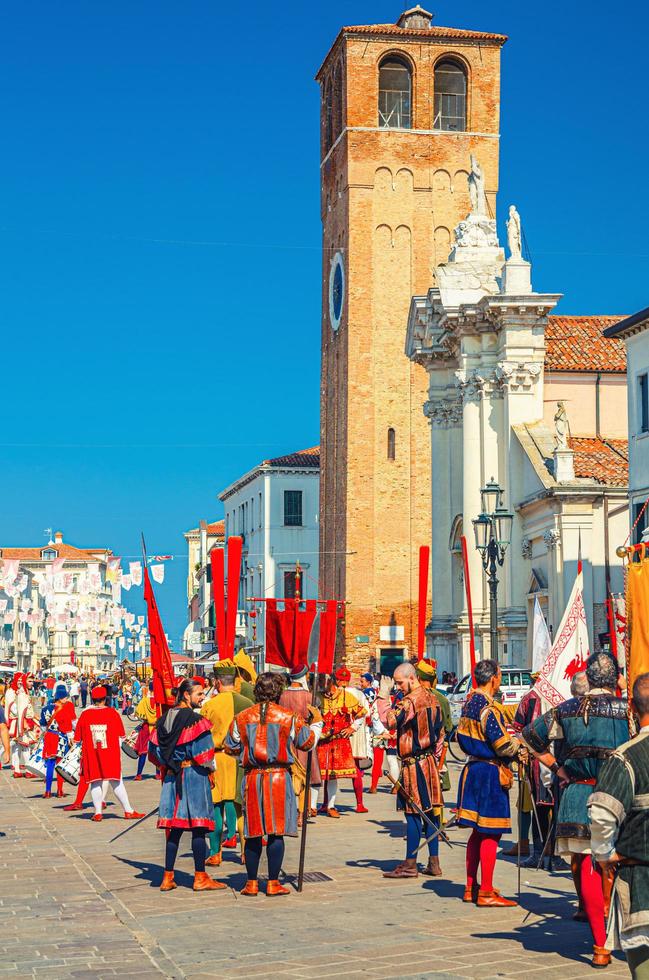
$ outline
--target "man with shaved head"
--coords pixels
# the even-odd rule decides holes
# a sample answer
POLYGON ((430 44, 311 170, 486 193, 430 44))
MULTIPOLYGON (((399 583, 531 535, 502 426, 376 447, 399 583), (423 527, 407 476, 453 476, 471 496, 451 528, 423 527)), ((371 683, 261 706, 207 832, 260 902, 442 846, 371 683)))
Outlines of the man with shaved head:
MULTIPOLYGON (((405 810, 407 835, 406 860, 384 876, 388 878, 416 878, 418 874, 417 856, 422 833, 429 838, 432 831, 417 811, 417 807, 426 814, 434 825, 438 828, 443 802, 438 769, 445 736, 440 704, 432 691, 423 687, 412 663, 402 663, 394 671, 394 683, 403 696, 399 705, 387 712, 387 727, 397 734, 397 751, 402 764, 401 785, 404 790, 397 795, 397 808, 405 810)), ((442 875, 439 859, 439 837, 435 836, 428 844, 429 860, 423 873, 432 876, 442 875)))
POLYGON ((640 727, 639 735, 619 747, 605 762, 600 772, 595 790, 589 801, 592 853, 604 872, 617 876, 612 898, 613 907, 606 944, 609 949, 620 948, 625 951, 632 976, 641 980, 649 977, 649 672, 638 676, 634 683, 630 708, 636 716, 640 727))

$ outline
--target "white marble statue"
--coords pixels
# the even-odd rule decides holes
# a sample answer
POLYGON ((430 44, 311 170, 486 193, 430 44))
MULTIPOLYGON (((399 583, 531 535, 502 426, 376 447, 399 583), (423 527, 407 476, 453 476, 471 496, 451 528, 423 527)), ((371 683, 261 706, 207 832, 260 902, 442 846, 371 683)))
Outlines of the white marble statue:
POLYGON ((560 451, 569 449, 568 441, 569 433, 569 423, 564 401, 558 401, 556 413, 554 417, 556 442, 556 449, 560 451))
POLYGON ((468 176, 468 181, 471 204, 471 213, 477 215, 488 215, 486 196, 485 183, 485 179, 483 171, 475 156, 472 153, 470 157, 471 167, 471 171, 468 176))
POLYGON ((520 216, 515 206, 511 205, 509 209, 509 217, 506 224, 509 252, 512 259, 522 259, 522 233, 520 216))

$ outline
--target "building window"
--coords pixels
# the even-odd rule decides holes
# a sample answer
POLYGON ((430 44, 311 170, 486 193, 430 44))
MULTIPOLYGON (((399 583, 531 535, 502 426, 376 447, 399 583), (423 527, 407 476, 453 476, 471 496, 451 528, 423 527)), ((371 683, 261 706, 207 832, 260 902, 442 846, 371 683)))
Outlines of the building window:
MULTIPOLYGON (((288 599, 292 599, 296 598, 296 571, 284 571, 284 598, 288 599)), ((304 573, 302 572, 300 576, 300 598, 303 598, 304 594, 304 573)))
POLYGON ((387 445, 387 456, 388 460, 395 460, 396 457, 395 430, 394 428, 388 428, 387 445))
POLYGON ((644 433, 649 431, 649 377, 646 372, 638 377, 639 401, 639 405, 638 418, 640 426, 640 432, 644 433))
POLYGON ((634 524, 633 535, 633 544, 640 544, 646 527, 647 519, 649 515, 648 510, 646 510, 642 513, 644 502, 640 503, 636 503, 633 505, 632 516, 634 524))
POLYGON ((386 128, 411 129, 411 99, 412 79, 410 67, 404 59, 394 56, 390 56, 382 61, 379 68, 379 103, 378 107, 379 127, 386 128))
POLYGON ((284 526, 302 526, 302 491, 288 490, 284 492, 284 526))
POLYGON ((443 59, 436 65, 434 75, 434 129, 449 131, 466 131, 466 104, 467 80, 465 71, 457 62, 447 59, 443 59))
POLYGON ((78 634, 75 632, 69 632, 68 636, 69 638, 69 645, 72 650, 76 649, 78 641, 78 634))
POLYGON ((47 549, 42 551, 42 555, 41 556, 43 560, 54 560, 57 558, 57 554, 56 550, 52 549, 47 549))
POLYGON ((261 530, 262 524, 262 493, 259 493, 259 511, 258 526, 261 530))

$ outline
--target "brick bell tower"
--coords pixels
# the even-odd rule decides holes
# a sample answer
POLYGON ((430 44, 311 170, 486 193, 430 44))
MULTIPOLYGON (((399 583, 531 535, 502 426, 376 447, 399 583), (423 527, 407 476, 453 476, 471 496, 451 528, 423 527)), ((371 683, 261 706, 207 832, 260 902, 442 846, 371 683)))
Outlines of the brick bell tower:
MULTIPOLYGON (((369 661, 388 672, 398 660, 416 654, 418 574, 418 547, 431 539, 430 433, 421 407, 426 398, 427 372, 404 355, 404 342, 411 295, 428 292, 437 264, 448 258, 454 226, 470 211, 467 177, 473 152, 485 171, 489 204, 494 214, 498 181, 500 50, 506 39, 503 35, 436 26, 430 13, 418 6, 401 14, 396 24, 342 27, 316 77, 321 89, 321 209, 323 228, 321 411, 320 593, 324 598, 345 597, 349 604, 337 651, 352 668, 366 668, 369 661)), ((444 480, 449 474, 437 473, 432 479, 444 480)))

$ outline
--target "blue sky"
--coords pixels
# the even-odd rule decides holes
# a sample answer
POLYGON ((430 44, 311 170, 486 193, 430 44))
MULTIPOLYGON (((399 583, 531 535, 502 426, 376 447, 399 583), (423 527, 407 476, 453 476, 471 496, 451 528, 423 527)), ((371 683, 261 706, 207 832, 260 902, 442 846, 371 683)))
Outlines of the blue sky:
MULTIPOLYGON (((151 551, 178 554, 158 597, 168 631, 176 644, 185 623, 185 529, 221 515, 217 492, 262 458, 318 442, 320 279, 318 90, 312 78, 341 24, 394 22, 404 7, 398 0, 330 0, 326 4, 152 0, 22 2, 4 5, 0 29, 0 328, 2 340, 2 401, 0 545, 37 545, 46 527, 62 529, 71 544, 107 546, 124 556, 137 554, 141 529, 151 551)), ((567 313, 628 313, 647 305, 647 153, 645 45, 649 22, 646 4, 632 3, 614 10, 600 0, 559 5, 441 0, 432 7, 438 24, 503 32, 511 37, 503 52, 500 218, 511 201, 521 212, 534 265, 534 288, 565 293, 560 309, 567 313)))

